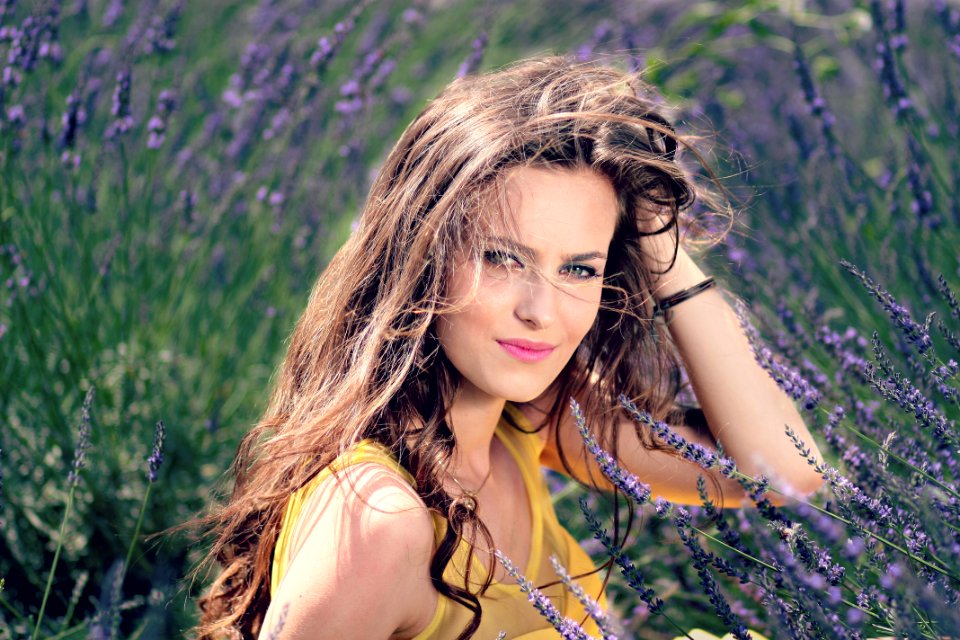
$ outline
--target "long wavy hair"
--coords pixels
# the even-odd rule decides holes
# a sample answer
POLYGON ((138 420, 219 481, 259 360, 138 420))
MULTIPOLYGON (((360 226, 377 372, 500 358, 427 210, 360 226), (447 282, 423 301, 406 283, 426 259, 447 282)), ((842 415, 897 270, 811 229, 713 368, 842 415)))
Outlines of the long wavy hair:
MULTIPOLYGON (((361 439, 370 437, 386 446, 415 478, 419 495, 428 508, 445 516, 449 526, 433 557, 429 572, 438 591, 474 612, 460 639, 470 638, 481 623, 479 598, 492 581, 494 559, 479 592, 444 581, 443 573, 466 530, 473 531, 493 548, 490 533, 474 512, 463 508, 441 487, 442 472, 456 445, 447 417, 460 377, 441 349, 434 329, 437 317, 454 309, 445 298, 445 284, 457 255, 479 255, 481 227, 503 218, 504 173, 515 167, 588 168, 608 178, 617 195, 618 217, 608 258, 600 311, 594 324, 551 387, 555 399, 542 426, 557 424, 570 396, 577 397, 599 441, 616 453, 615 425, 625 417, 615 398, 621 392, 659 420, 679 417, 676 397, 682 386, 678 358, 666 332, 655 330, 651 292, 661 272, 645 267, 641 238, 652 233, 667 233, 677 247, 681 222, 688 238, 709 240, 707 229, 686 212, 698 197, 713 214, 727 212, 726 201, 696 185, 677 157, 681 150, 695 158, 698 171, 707 167, 687 137, 680 136, 659 109, 655 94, 637 75, 603 65, 552 55, 522 60, 496 71, 459 78, 444 88, 409 125, 390 152, 371 187, 357 227, 317 280, 291 337, 264 415, 240 443, 232 471, 235 481, 231 497, 201 520, 214 540, 202 567, 223 567, 199 603, 202 612, 198 638, 257 637, 268 606, 272 556, 288 497, 361 439)), ((644 434, 645 446, 658 447, 644 434)))

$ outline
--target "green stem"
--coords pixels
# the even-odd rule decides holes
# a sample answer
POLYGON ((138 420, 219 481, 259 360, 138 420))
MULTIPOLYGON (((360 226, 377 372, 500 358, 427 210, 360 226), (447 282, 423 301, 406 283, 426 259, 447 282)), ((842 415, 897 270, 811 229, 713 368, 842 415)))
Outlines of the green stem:
POLYGON ((0 594, 0 604, 16 618, 18 622, 22 623, 27 621, 27 618, 16 609, 0 594))
POLYGON ((87 627, 88 623, 89 622, 85 621, 76 624, 68 629, 62 630, 55 635, 47 639, 49 640, 60 640, 74 636, 87 627))
POLYGON ((691 528, 707 538, 725 547, 750 560, 775 572, 779 573, 781 571, 773 566, 749 554, 745 553, 734 547, 729 545, 712 535, 696 527, 691 526, 691 528))
MULTIPOLYGON (((130 565, 134 549, 138 540, 144 517, 147 503, 152 489, 152 483, 148 482, 136 524, 134 534, 129 545, 126 558, 123 567, 123 572, 124 576, 130 565)), ((121 584, 122 586, 122 577, 121 584)))
POLYGON ((849 606, 849 607, 857 609, 863 613, 878 619, 882 618, 880 616, 869 609, 864 609, 854 602, 841 597, 841 602, 849 606))
POLYGON ((38 636, 45 610, 46 605, 49 597, 56 568, 63 545, 66 525, 72 505, 76 485, 72 484, 69 492, 66 506, 60 526, 57 545, 51 567, 33 632, 30 640, 35 640, 38 636))
POLYGON ((691 640, 696 640, 691 637, 688 631, 684 629, 670 618, 667 614, 661 611, 659 614, 666 620, 680 633, 686 638, 688 638, 691 640))
POLYGON ((67 610, 63 618, 62 618, 58 632, 63 632, 72 619, 78 600, 81 594, 82 589, 85 585, 88 574, 84 572, 78 580, 83 580, 82 585, 79 581, 69 602, 67 610))

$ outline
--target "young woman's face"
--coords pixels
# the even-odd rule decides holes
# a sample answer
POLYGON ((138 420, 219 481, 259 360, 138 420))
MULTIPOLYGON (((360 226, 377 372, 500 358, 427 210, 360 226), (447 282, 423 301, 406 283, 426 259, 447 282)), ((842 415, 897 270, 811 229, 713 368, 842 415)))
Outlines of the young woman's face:
POLYGON ((525 167, 511 170, 506 177, 507 202, 519 235, 519 246, 505 238, 484 235, 478 287, 471 296, 476 258, 469 257, 456 264, 446 292, 454 304, 465 303, 461 310, 438 317, 437 334, 444 352, 463 377, 462 393, 483 395, 518 402, 534 400, 556 379, 593 323, 599 310, 606 259, 617 219, 617 197, 609 180, 590 170, 552 169, 525 167))

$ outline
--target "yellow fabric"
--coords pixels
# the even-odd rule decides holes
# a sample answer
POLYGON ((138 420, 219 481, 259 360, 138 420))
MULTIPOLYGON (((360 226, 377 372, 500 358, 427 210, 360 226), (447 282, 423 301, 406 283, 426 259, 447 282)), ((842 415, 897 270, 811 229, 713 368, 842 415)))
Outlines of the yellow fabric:
MULTIPOLYGON (((527 432, 533 429, 519 409, 508 402, 495 433, 516 461, 521 471, 530 504, 532 531, 529 561, 522 573, 537 586, 559 580, 548 560, 554 554, 572 575, 594 570, 595 566, 589 556, 558 521, 539 462, 543 444, 539 435, 521 433, 507 423, 506 415, 527 432)), ((527 600, 526 595, 512 580, 508 583, 493 582, 480 600, 483 614, 476 638, 495 638, 502 629, 511 640, 556 640, 560 636, 527 600)), ((293 529, 300 511, 310 495, 333 471, 364 461, 375 461, 394 469, 415 487, 414 479, 382 445, 366 439, 326 468, 309 483, 294 493, 289 500, 274 553, 271 581, 271 596, 275 591, 286 570, 293 529)), ((413 640, 444 640, 456 637, 472 617, 470 610, 440 595, 432 621, 413 640)), ((579 622, 588 634, 599 636, 599 629, 576 598, 559 583, 541 590, 564 615, 579 622)), ((444 581, 463 586, 469 547, 462 542, 444 572, 444 581)), ((602 574, 596 573, 575 581, 606 610, 607 604, 602 588, 602 574)), ((474 555, 471 573, 471 592, 487 577, 484 564, 474 555)), ((440 514, 433 514, 436 539, 441 541, 446 529, 446 521, 440 514)))

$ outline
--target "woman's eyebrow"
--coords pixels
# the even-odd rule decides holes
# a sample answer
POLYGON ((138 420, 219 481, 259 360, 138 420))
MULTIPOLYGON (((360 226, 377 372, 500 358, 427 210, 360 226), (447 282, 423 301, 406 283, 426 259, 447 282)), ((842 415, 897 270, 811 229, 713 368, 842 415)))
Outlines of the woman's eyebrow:
MULTIPOLYGON (((539 258, 539 254, 536 250, 509 239, 496 236, 485 236, 486 240, 506 247, 517 252, 531 255, 535 258, 539 258)), ((582 253, 563 256, 563 260, 567 262, 584 261, 594 259, 606 259, 608 254, 598 251, 582 253)))

